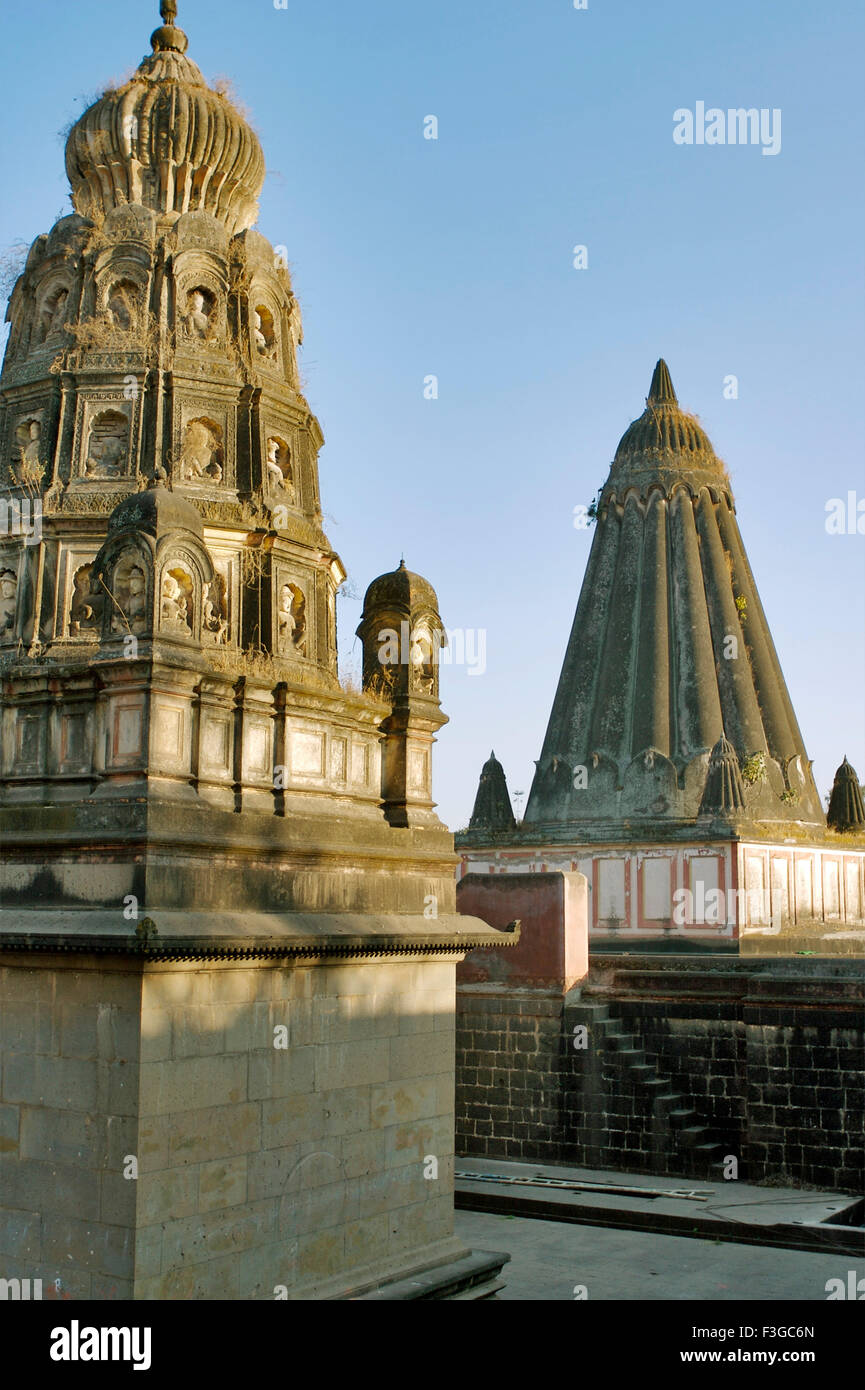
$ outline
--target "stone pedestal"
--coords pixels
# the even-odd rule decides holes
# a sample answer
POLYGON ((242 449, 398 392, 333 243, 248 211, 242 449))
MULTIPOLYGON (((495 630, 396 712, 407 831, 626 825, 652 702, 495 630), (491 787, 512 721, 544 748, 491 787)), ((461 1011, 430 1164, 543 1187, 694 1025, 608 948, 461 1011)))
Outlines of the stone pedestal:
POLYGON ((468 919, 339 917, 213 918, 209 937, 194 913, 156 913, 124 939, 115 913, 6 912, 0 960, 0 1048, 4 1060, 0 1115, 0 1265, 6 1278, 37 1278, 60 1297, 104 1299, 337 1299, 347 1297, 408 1297, 399 1281, 423 1272, 423 1297, 486 1297, 506 1256, 474 1257, 453 1237, 454 983, 456 961, 485 931, 468 919))

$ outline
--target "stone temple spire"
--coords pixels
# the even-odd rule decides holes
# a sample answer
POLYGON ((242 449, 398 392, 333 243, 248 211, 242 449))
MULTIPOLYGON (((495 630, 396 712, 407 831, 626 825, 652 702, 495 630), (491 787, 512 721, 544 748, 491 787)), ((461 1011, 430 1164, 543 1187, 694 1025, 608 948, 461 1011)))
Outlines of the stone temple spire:
POLYGON ((547 732, 526 811, 525 825, 549 825, 555 833, 640 819, 669 829, 694 823, 705 794, 717 802, 708 756, 714 748, 715 776, 733 767, 721 739, 724 734, 741 768, 745 805, 737 809, 734 777, 716 809, 745 819, 822 824, 823 819, 810 765, 739 532, 729 477, 699 421, 680 407, 665 361, 655 366, 645 410, 624 433, 600 497, 597 526, 547 732))
POLYGON ((474 807, 470 821, 470 829, 495 832, 513 830, 516 824, 507 787, 504 769, 492 750, 490 757, 482 768, 474 807))

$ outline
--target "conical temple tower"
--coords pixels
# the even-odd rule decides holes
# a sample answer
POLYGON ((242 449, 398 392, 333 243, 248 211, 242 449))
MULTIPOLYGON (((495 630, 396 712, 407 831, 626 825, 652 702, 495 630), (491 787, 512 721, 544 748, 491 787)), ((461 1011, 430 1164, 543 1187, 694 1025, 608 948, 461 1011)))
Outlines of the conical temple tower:
MULTIPOLYGON (((675 891, 694 896, 692 880, 724 898, 720 932, 814 918, 824 900, 857 921, 862 913, 861 863, 850 871, 847 897, 835 868, 826 892, 814 851, 800 869, 789 852, 745 851, 744 842, 804 843, 824 838, 825 822, 808 758, 738 528, 729 476, 697 419, 680 408, 665 361, 655 366, 645 410, 625 431, 596 506, 597 525, 547 731, 513 858, 496 840, 499 866, 522 867, 530 846, 529 862, 583 868, 594 883, 594 929, 602 934, 613 923, 618 941, 630 930, 637 940, 688 925, 710 926, 676 914, 675 891), (735 898, 744 887, 755 893, 753 913, 735 898), (609 854, 588 846, 614 846, 609 854)), ((472 863, 483 857, 484 832, 473 825, 460 841, 472 863)), ((680 905, 687 915, 693 903, 686 897, 680 905)))
POLYGON ((23 1085, 3 1099, 37 1108, 35 1130, 95 1135, 69 1183, 38 1143, 3 1153, 3 1193, 27 1192, 49 1248, 64 1248, 63 1269, 32 1253, 20 1275, 62 1279, 78 1296, 239 1298, 355 1295, 406 1269, 446 1264, 466 1254, 452 1238, 453 1067, 446 1043, 455 964, 465 947, 494 937, 486 925, 455 914, 453 840, 435 814, 430 785, 433 736, 443 723, 432 645, 442 633, 433 589, 422 580, 430 671, 379 660, 380 593, 368 595, 365 666, 391 676, 351 694, 338 683, 335 597, 345 573, 322 528, 317 462, 323 434, 298 384, 301 316, 284 259, 253 226, 265 171, 260 141, 229 98, 206 85, 168 2, 151 49, 130 80, 100 97, 70 130, 65 155, 75 211, 34 242, 9 304, 11 331, 0 383, 0 498, 13 522, 0 538, 0 967, 24 1012, 47 1000, 46 1027, 28 1044, 0 1030, 0 1044, 22 1064, 23 1085), (440 1183, 424 1180, 424 1151, 443 1165, 440 1183), (399 1140, 392 1129, 423 1121, 422 1138, 399 1140), (123 1182, 122 1154, 136 1157, 138 1182, 123 1182), (315 1150, 316 1179, 300 1171, 315 1150))
POLYGON ((514 829, 516 824, 507 787, 504 769, 492 750, 490 757, 483 767, 481 772, 477 794, 470 822, 470 829, 488 832, 508 831, 514 829))
POLYGON ((644 414, 623 435, 598 505, 597 528, 544 744, 526 811, 526 824, 560 826, 638 818, 674 825, 694 821, 703 795, 710 751, 724 734, 744 767, 760 765, 761 776, 752 782, 751 812, 778 822, 823 823, 818 794, 740 535, 728 476, 699 423, 680 409, 665 362, 657 362, 644 414), (585 787, 572 775, 578 766, 588 769, 585 787))

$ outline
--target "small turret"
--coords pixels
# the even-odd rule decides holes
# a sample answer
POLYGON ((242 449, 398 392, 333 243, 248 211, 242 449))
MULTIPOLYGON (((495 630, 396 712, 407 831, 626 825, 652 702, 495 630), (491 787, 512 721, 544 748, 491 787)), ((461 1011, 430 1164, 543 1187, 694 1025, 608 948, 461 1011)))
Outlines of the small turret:
POLYGON ((431 763, 433 735, 447 720, 439 705, 439 650, 447 642, 434 589, 425 579, 408 570, 403 559, 397 569, 374 580, 366 592, 362 616, 357 631, 363 646, 363 689, 391 706, 391 713, 382 721, 381 730, 387 735, 382 758, 382 792, 385 814, 391 824, 400 826, 439 825, 431 795, 431 763))
POLYGON ((827 813, 827 823, 830 828, 840 832, 857 831, 862 832, 865 828, 865 813, 862 796, 856 772, 845 757, 836 772, 827 813))
POLYGON ((704 791, 699 810, 699 816, 728 816, 743 809, 745 804, 744 787, 739 760, 734 748, 722 733, 712 750, 704 791))

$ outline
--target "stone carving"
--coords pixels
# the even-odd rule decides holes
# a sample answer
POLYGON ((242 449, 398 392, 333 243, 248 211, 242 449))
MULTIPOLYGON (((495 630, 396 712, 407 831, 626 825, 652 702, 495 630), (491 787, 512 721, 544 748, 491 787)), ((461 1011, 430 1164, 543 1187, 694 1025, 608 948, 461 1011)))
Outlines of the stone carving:
POLYGON ((111 623, 111 633, 126 633, 140 634, 145 631, 147 615, 147 583, 144 568, 136 551, 119 558, 114 570, 112 595, 114 602, 111 623))
POLYGON ((129 422, 126 415, 118 411, 108 410, 96 415, 91 424, 85 470, 86 478, 114 478, 125 474, 128 449, 129 422))
POLYGON ((165 573, 162 580, 160 614, 161 627, 178 635, 189 636, 191 631, 190 597, 192 590, 192 580, 183 570, 176 569, 165 573))
POLYGON ((124 332, 129 331, 132 327, 137 311, 140 292, 138 286, 130 281, 119 281, 112 287, 108 297, 107 307, 114 326, 124 332))
POLYGON ((16 601, 17 595, 17 579, 14 573, 9 569, 0 570, 0 640, 7 640, 14 633, 15 627, 16 601))
POLYGON ((427 694, 435 693, 435 667, 432 637, 425 628, 419 628, 413 634, 409 652, 412 681, 416 688, 427 694))
POLYGON ((71 636, 96 636, 101 629, 101 623, 105 594, 91 590, 92 564, 88 563, 78 568, 73 576, 73 592, 71 600, 69 616, 69 631, 71 636))
POLYGON ((276 337, 273 316, 269 309, 262 305, 258 305, 253 312, 253 341, 257 354, 273 360, 276 358, 276 337))
POLYGON ((206 640, 218 645, 228 642, 228 626, 225 579, 218 573, 206 589, 203 606, 203 632, 206 640))
POLYGON ((302 590, 297 585, 286 583, 281 586, 278 616, 278 648, 283 655, 306 655, 306 601, 302 590))
POLYGON ((20 464, 25 472, 39 468, 41 464, 41 422, 37 419, 28 419, 17 426, 16 435, 18 444, 20 464))
POLYGON ((186 333, 193 338, 204 340, 210 336, 211 328, 211 315, 213 311, 213 303, 212 298, 207 291, 200 287, 196 287, 187 294, 187 311, 183 320, 186 333))
POLYGON ((182 450, 179 462, 179 482, 218 483, 222 481, 223 467, 222 432, 215 422, 203 417, 188 421, 184 432, 182 450))
POLYGON ((62 327, 65 316, 68 299, 68 290, 62 288, 47 300, 42 312, 42 331, 41 336, 43 340, 59 332, 62 327))
POLYGON ((277 436, 273 436, 267 439, 266 463, 268 480, 271 486, 285 493, 293 503, 295 497, 295 491, 293 482, 290 449, 286 441, 277 436))

